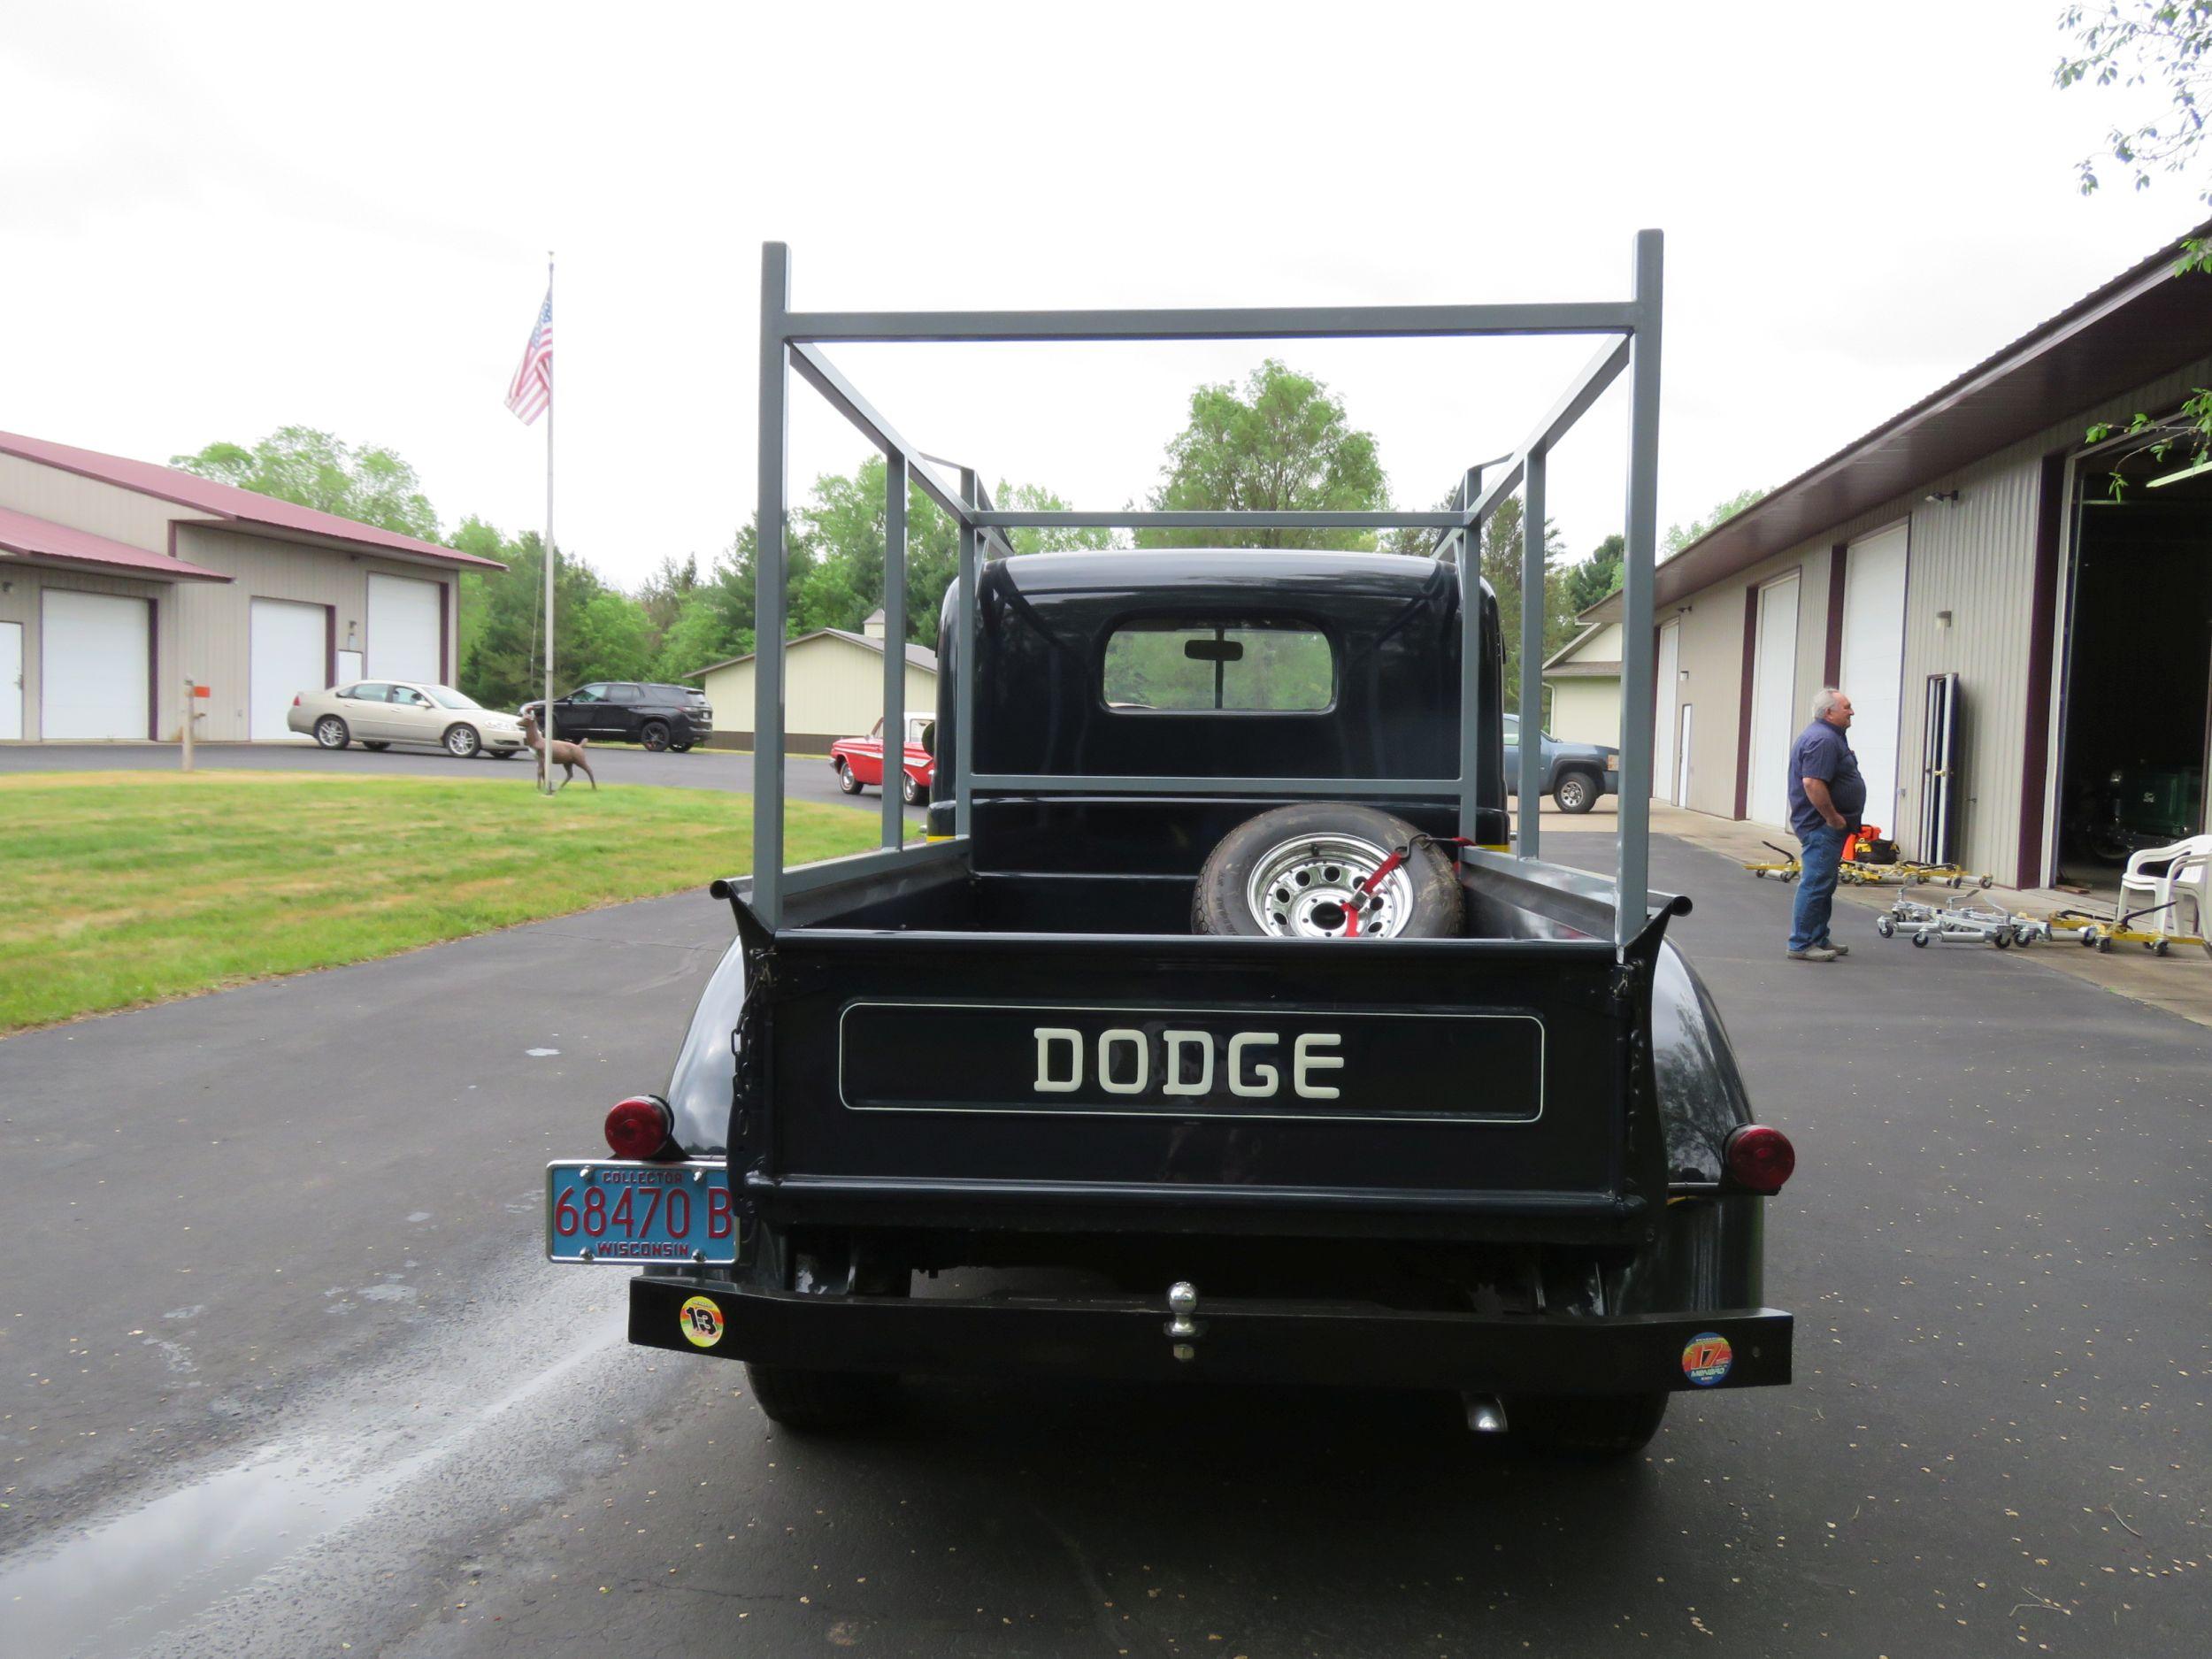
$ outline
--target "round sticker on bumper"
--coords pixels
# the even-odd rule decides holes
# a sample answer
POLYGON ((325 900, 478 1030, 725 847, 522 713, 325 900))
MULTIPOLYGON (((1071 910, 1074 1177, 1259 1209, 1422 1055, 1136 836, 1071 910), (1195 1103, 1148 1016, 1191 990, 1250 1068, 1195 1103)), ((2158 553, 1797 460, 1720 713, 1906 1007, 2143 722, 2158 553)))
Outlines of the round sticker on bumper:
POLYGON ((710 1348, 718 1343, 724 1331, 724 1318, 718 1303, 707 1296, 692 1296, 682 1304, 679 1317, 681 1332, 692 1344, 701 1348, 710 1348))
POLYGON ((1725 1379, 1732 1365, 1732 1347, 1726 1336, 1705 1332, 1694 1337, 1684 1348, 1681 1361, 1684 1374, 1694 1385, 1709 1387, 1718 1384, 1725 1379))

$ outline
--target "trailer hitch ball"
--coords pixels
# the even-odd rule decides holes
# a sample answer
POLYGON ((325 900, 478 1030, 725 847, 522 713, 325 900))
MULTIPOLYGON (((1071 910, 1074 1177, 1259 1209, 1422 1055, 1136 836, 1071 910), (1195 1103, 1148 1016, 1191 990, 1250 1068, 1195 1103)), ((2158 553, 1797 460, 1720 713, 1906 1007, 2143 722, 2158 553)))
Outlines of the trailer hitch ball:
POLYGON ((1188 1281, 1176 1281, 1169 1289, 1167 1301, 1171 1317, 1165 1325, 1165 1333, 1171 1339, 1173 1357, 1179 1362, 1191 1363, 1197 1357, 1194 1340, 1202 1333, 1203 1325, 1194 1317, 1199 1304, 1197 1288, 1188 1281))

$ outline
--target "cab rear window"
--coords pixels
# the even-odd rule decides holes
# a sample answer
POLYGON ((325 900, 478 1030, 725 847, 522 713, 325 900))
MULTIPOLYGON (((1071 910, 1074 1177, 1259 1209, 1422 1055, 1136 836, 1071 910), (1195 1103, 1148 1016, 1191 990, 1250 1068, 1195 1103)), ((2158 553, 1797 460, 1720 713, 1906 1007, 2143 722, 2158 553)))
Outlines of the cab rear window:
POLYGON ((1103 699, 1113 710, 1135 712, 1319 712, 1332 707, 1335 695, 1337 663, 1326 635, 1304 623, 1261 619, 1201 622, 1186 618, 1133 619, 1110 634, 1103 653, 1103 699))

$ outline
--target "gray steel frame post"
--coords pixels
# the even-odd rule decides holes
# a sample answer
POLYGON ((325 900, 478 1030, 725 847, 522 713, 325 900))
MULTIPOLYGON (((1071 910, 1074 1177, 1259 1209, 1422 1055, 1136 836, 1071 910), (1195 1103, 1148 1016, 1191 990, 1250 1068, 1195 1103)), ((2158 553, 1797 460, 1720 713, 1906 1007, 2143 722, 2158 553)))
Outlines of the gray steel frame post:
POLYGON ((790 296, 788 250, 784 243, 764 244, 759 373, 757 520, 756 557, 756 673, 753 785, 753 906, 764 925, 772 930, 780 926, 783 885, 784 718, 783 660, 786 613, 785 493, 788 399, 787 330, 790 296))
MULTIPOLYGON (((979 572, 979 533, 970 522, 964 522, 959 532, 956 580, 958 585, 958 633, 956 645, 956 778, 955 833, 962 837, 971 834, 977 749, 975 721, 977 659, 977 585, 979 572)), ((964 466, 958 473, 962 501, 971 514, 975 511, 979 491, 976 470, 964 466)))
POLYGON ((893 453, 886 457, 883 714, 881 816, 883 847, 895 849, 902 845, 905 834, 903 790, 907 608, 906 592, 908 465, 904 455, 893 453))
POLYGON ((1632 404, 1624 569, 1622 732, 1617 854, 1617 945, 1624 951, 1647 922, 1654 706, 1654 591, 1663 273, 1663 234, 1647 230, 1636 238, 1634 299, 1637 318, 1631 347, 1632 404))
MULTIPOLYGON (((903 744, 904 626, 904 485, 917 486, 959 524, 953 743, 956 843, 904 848, 902 811, 886 792, 883 849, 840 864, 844 870, 956 855, 972 827, 975 792, 1146 794, 1174 790, 1313 797, 1340 794, 1458 795, 1463 832, 1477 822, 1481 716, 1481 538, 1488 517, 1525 481, 1531 538, 1524 549, 1523 718, 1540 740, 1544 466, 1549 450, 1624 369, 1632 373, 1625 585, 1619 893, 1647 893, 1652 699, 1652 608, 1663 257, 1659 232, 1638 235, 1635 295, 1629 301, 1557 304, 1079 311, 793 312, 787 247, 764 244, 761 331, 753 907, 771 929, 780 924, 785 897, 844 878, 829 864, 787 875, 782 866, 788 379, 796 371, 887 456, 885 699, 887 744, 903 744), (1438 557, 1455 551, 1463 586, 1460 775, 1452 780, 984 775, 976 768, 980 568, 987 549, 1012 551, 1001 530, 1021 526, 1432 527, 1438 557), (1468 470, 1447 512, 1081 511, 1000 512, 982 489, 975 468, 961 467, 957 495, 818 349, 822 342, 1358 338, 1580 333, 1613 335, 1485 488, 1486 464, 1468 470)), ((1521 815, 1524 854, 1536 852, 1539 747, 1524 744, 1521 815)), ((1624 948, 1645 926, 1646 900, 1619 902, 1617 940, 1624 948)))
MULTIPOLYGON (((1481 642, 1480 524, 1463 524, 1457 553, 1462 608, 1461 681, 1458 759, 1459 835, 1474 840, 1479 818, 1479 784, 1481 642)), ((1480 488, 1480 467, 1467 469, 1455 498, 1462 513, 1475 502, 1480 488)))
POLYGON ((1521 672, 1518 693, 1518 852, 1525 858, 1540 856, 1541 711, 1540 708, 1542 646, 1548 610, 1546 540, 1546 452, 1539 448, 1526 457, 1524 472, 1524 551, 1522 573, 1521 672))

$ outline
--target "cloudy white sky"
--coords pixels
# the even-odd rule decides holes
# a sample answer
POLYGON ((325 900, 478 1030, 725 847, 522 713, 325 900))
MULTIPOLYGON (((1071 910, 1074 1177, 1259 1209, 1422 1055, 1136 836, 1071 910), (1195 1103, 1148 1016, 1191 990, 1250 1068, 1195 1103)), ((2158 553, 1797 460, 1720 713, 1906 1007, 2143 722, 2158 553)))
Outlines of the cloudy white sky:
MULTIPOLYGON (((91 3, 12 12, 0 48, 0 427, 150 459, 299 422, 396 449, 418 467, 447 527, 472 512, 515 531, 541 520, 544 430, 518 425, 501 401, 557 248, 561 543, 629 583, 669 554, 712 553, 751 511, 759 244, 787 241, 803 308, 1302 303, 1599 297, 1625 293, 1632 232, 1656 226, 1669 237, 1661 522, 1688 520, 1747 484, 1778 484, 2184 230, 2199 217, 2184 182, 2078 196, 2072 166, 2110 124, 2112 94, 2053 90, 2056 0, 1855 6, 1761 5, 978 5, 184 7, 91 3)), ((1095 507, 1142 495, 1196 381, 1243 376, 1270 349, 1327 381, 1379 442, 1400 503, 1428 506, 1467 463, 1510 447, 1591 349, 1589 342, 1394 342, 1198 347, 875 347, 841 354, 849 374, 918 443, 1095 507)), ((1619 526, 1624 405, 1617 389, 1554 464, 1554 513, 1576 556, 1619 526)), ((858 462, 865 447, 800 385, 794 402, 794 484, 858 462)))

